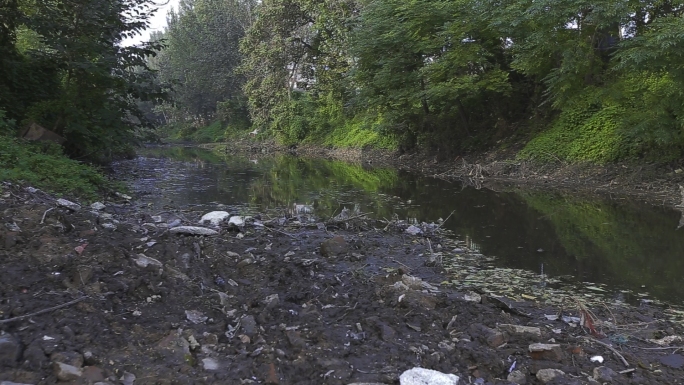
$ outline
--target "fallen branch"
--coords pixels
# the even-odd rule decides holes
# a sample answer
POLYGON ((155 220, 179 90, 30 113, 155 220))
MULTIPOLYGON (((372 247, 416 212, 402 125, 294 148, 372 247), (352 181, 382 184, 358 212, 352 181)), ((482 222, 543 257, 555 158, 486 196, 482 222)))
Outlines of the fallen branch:
POLYGON ((594 342, 607 348, 613 352, 622 362, 626 367, 630 366, 628 362, 626 360, 615 348, 608 344, 586 336, 582 338, 584 338, 590 342, 594 342))
POLYGON ((263 227, 267 229, 267 230, 277 232, 285 235, 290 237, 294 239, 296 239, 296 236, 293 235, 283 231, 276 229, 270 228, 266 226, 263 227))
POLYGON ((54 207, 52 208, 50 208, 45 211, 42 217, 40 224, 43 224, 45 219, 48 212, 54 209, 54 207))
POLYGON ((36 312, 21 316, 10 318, 11 319, 0 320, 0 324, 8 323, 20 320, 34 316, 50 312, 73 305, 84 300, 89 298, 88 296, 84 296, 66 303, 45 309, 36 312))
POLYGON ((443 224, 446 223, 447 220, 452 216, 455 211, 454 209, 445 220, 439 225, 438 226, 435 230, 437 230, 442 227, 443 224))
POLYGON ((344 219, 338 220, 334 220, 326 222, 327 223, 342 223, 358 218, 363 217, 368 215, 367 213, 363 213, 361 214, 344 219))

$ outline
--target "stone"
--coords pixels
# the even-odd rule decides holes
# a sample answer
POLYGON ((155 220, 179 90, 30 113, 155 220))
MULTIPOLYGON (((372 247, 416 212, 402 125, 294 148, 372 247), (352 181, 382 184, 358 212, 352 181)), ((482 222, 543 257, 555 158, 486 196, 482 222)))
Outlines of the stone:
POLYGON ((50 357, 51 361, 64 363, 72 366, 79 367, 83 366, 84 360, 82 355, 76 352, 67 351, 65 352, 58 352, 52 353, 50 357))
POLYGON ((219 369, 221 365, 219 361, 215 358, 209 358, 211 357, 202 359, 202 366, 204 370, 211 371, 215 371, 219 369))
POLYGON ((11 334, 8 333, 0 335, 0 367, 3 366, 15 367, 21 355, 22 349, 20 341, 15 337, 11 334))
POLYGON ((601 383, 612 383, 617 375, 616 371, 604 366, 600 366, 602 367, 597 367, 593 369, 593 378, 601 383))
POLYGON ((402 373, 400 376, 400 385, 458 385, 460 378, 453 374, 447 374, 434 370, 416 367, 402 373))
POLYGON ((542 369, 536 372, 536 378, 540 381, 545 384, 559 377, 561 377, 565 375, 566 374, 562 371, 558 369, 542 369))
POLYGON ((79 211, 82 207, 78 204, 61 198, 56 201, 56 202, 58 206, 64 207, 70 210, 75 211, 79 211))
POLYGON ((203 323, 207 321, 208 317, 206 316, 201 312, 197 310, 187 310, 185 311, 186 315, 186 318, 191 322, 194 324, 199 324, 203 323))
POLYGON ((495 348, 502 345, 506 342, 503 333, 495 329, 492 329, 480 324, 472 324, 469 329, 469 333, 472 337, 476 337, 483 341, 487 343, 488 346, 495 348))
POLYGON ((210 236, 219 234, 214 230, 208 228, 193 226, 177 226, 179 227, 174 227, 169 230, 170 233, 174 234, 197 235, 210 236))
POLYGON ((43 350, 37 342, 33 342, 25 349, 23 353, 23 357, 24 365, 29 368, 33 370, 39 370, 44 368, 48 366, 49 362, 43 350))
POLYGON ((340 255, 346 254, 348 250, 348 246, 346 242, 343 237, 339 236, 335 236, 322 242, 320 248, 321 255, 327 258, 331 258, 336 257, 340 255))
POLYGON ((285 333, 288 341, 292 347, 295 351, 301 351, 305 346, 306 348, 306 343, 304 339, 301 337, 301 333, 297 331, 291 330, 287 330, 285 333))
POLYGON ((104 372, 101 368, 94 366, 88 366, 83 368, 82 372, 83 374, 82 376, 86 383, 93 383, 106 380, 104 372))
POLYGON ((265 384, 275 385, 279 384, 279 378, 274 364, 272 362, 268 364, 267 370, 267 374, 265 382, 265 384))
POLYGON ((115 231, 117 228, 117 226, 111 223, 102 223, 100 226, 105 229, 112 231, 115 231))
POLYGON ((64 381, 73 381, 78 379, 82 377, 83 373, 81 369, 77 367, 63 363, 59 362, 54 362, 54 371, 55 375, 59 380, 64 381))
POLYGON ((348 384, 349 385, 388 385, 384 383, 360 383, 357 382, 348 384))
POLYGON ((231 216, 227 211, 212 211, 202 216, 199 223, 203 225, 208 224, 215 226, 217 226, 227 218, 231 216))
POLYGON ((250 337, 252 337, 256 334, 257 330, 257 324, 253 315, 246 315, 241 318, 241 324, 242 330, 244 334, 250 337))
POLYGON ((153 268, 159 268, 163 267, 163 265, 160 261, 150 257, 148 257, 143 254, 138 254, 136 259, 134 259, 135 262, 138 267, 142 268, 146 268, 149 266, 153 268))
POLYGON ((239 216, 231 216, 227 224, 239 227, 244 226, 245 222, 243 217, 239 216))
POLYGON ((156 345, 156 351, 160 353, 170 364, 179 365, 186 364, 191 357, 189 343, 178 331, 172 331, 156 345))
POLYGON ((541 338, 541 329, 538 327, 523 326, 519 325, 507 324, 501 324, 496 327, 500 330, 511 335, 515 335, 532 336, 536 337, 541 338))
POLYGON ((520 370, 516 370, 512 372, 507 376, 507 381, 515 384, 522 385, 527 383, 527 378, 525 374, 521 371, 520 370))
POLYGON ((98 211, 105 209, 106 207, 103 203, 99 202, 95 202, 90 205, 91 209, 98 211))
POLYGON ((20 383, 9 381, 0 381, 0 385, 31 385, 33 384, 20 383))
POLYGON ((540 360, 548 360, 561 362, 563 355, 560 344, 551 344, 535 343, 529 345, 529 349, 530 355, 533 359, 540 360))

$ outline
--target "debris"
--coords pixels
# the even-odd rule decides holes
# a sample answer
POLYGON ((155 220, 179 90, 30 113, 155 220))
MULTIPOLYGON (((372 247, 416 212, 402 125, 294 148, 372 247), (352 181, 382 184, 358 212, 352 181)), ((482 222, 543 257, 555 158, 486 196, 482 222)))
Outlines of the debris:
POLYGON ((600 366, 602 367, 597 367, 593 369, 593 378, 601 383, 612 383, 617 373, 613 370, 604 366, 600 366))
POLYGON ((541 338, 541 329, 538 327, 523 326, 519 325, 505 324, 498 325, 498 329, 502 331, 510 334, 525 335, 529 335, 541 338))
POLYGON ((174 227, 169 230, 170 233, 176 234, 199 235, 209 236, 218 234, 218 232, 214 230, 202 227, 192 226, 177 226, 179 227, 174 227))
POLYGON ((201 224, 206 224, 208 223, 214 226, 217 226, 227 218, 231 215, 225 211, 212 211, 202 216, 199 222, 201 224))
POLYGON ((53 362, 55 375, 59 380, 64 381, 73 381, 79 379, 83 373, 81 369, 74 366, 59 362, 53 362))
POLYGON ((103 203, 99 202, 95 202, 90 205, 91 209, 98 211, 105 209, 106 207, 103 203))
POLYGON ((136 259, 134 259, 135 262, 137 266, 141 268, 145 268, 149 266, 158 267, 163 267, 163 265, 160 261, 150 257, 148 257, 143 254, 138 254, 136 259))
POLYGON ((58 206, 64 207, 70 210, 75 211, 79 211, 82 207, 78 204, 61 198, 56 200, 56 202, 58 206))
POLYGON ((239 216, 231 216, 227 224, 239 227, 244 226, 245 222, 243 217, 239 216))
POLYGON ((602 363, 604 362, 604 358, 602 356, 598 355, 596 356, 592 356, 590 359, 591 362, 602 363))
POLYGON ((507 381, 516 384, 523 385, 521 384, 526 384, 527 380, 526 376, 522 371, 518 370, 515 370, 509 373, 507 377, 507 381))
POLYGON ((552 381, 557 378, 560 377, 565 376, 565 372, 562 371, 558 369, 542 369, 536 372, 536 378, 540 381, 545 384, 552 381))
POLYGON ((133 198, 130 196, 119 192, 115 192, 115 195, 125 200, 130 200, 133 198))
POLYGON ((136 376, 133 374, 128 372, 124 372, 122 376, 119 380, 121 381, 122 385, 133 385, 136 379, 136 376))
POLYGON ((535 343, 529 345, 529 349, 530 355, 533 359, 540 360, 549 360, 561 362, 563 356, 560 344, 551 344, 535 343))
POLYGON ((203 369, 209 371, 214 371, 219 369, 220 365, 218 360, 214 358, 203 358, 202 361, 203 369))
POLYGON ((5 223, 5 226, 9 231, 14 232, 21 232, 21 230, 19 226, 14 222, 10 223, 5 223))
POLYGON ((88 244, 87 243, 83 243, 83 244, 74 248, 74 249, 78 255, 81 255, 85 249, 88 244))
POLYGON ((414 236, 422 233, 422 230, 419 228, 413 225, 411 225, 404 231, 407 233, 414 236))
POLYGON ((416 367, 402 373, 400 376, 400 385, 458 385, 459 381, 459 377, 453 374, 447 374, 434 370, 416 367))
POLYGON ((203 313, 197 310, 186 310, 185 312, 186 314, 186 318, 191 322, 194 324, 198 324, 203 323, 209 318, 203 314, 203 313))
POLYGON ((468 302, 480 303, 482 299, 482 297, 477 293, 471 291, 471 292, 465 294, 464 296, 464 300, 468 302))
POLYGON ((660 346, 667 346, 673 343, 674 342, 681 342, 682 340, 683 339, 679 336, 675 335, 669 335, 671 336, 667 336, 660 339, 648 339, 647 341, 654 343, 660 346))

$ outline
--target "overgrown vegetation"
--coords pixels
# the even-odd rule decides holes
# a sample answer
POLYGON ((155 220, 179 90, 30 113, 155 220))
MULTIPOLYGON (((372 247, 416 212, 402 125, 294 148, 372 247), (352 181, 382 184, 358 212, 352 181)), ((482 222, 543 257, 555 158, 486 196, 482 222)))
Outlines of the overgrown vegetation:
POLYGON ((68 158, 64 155, 60 146, 50 143, 30 143, 11 137, 0 135, 0 180, 24 183, 30 186, 48 191, 75 196, 92 200, 96 199, 105 192, 114 189, 121 189, 121 186, 110 181, 94 167, 68 158))
POLYGON ((288 143, 325 137, 324 144, 346 144, 344 131, 390 139, 402 148, 421 147, 447 153, 488 148, 500 140, 540 127, 546 128, 524 136, 533 138, 520 155, 525 158, 602 162, 647 157, 666 161, 681 156, 684 149, 682 87, 684 83, 683 61, 684 5, 681 1, 612 2, 607 0, 573 1, 488 0, 476 2, 457 0, 264 0, 257 9, 257 17, 241 44, 244 60, 242 67, 248 78, 245 89, 254 123, 288 143))

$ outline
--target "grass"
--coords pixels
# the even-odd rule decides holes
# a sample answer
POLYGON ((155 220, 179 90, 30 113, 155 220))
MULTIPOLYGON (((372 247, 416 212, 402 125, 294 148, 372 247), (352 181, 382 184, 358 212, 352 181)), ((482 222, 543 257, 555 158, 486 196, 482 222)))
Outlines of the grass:
POLYGON ((122 186, 110 180, 94 167, 66 157, 61 151, 61 147, 55 144, 37 143, 31 143, 8 136, 0 136, 0 180, 27 184, 33 187, 61 195, 68 195, 89 200, 95 200, 107 190, 121 190, 122 186))

